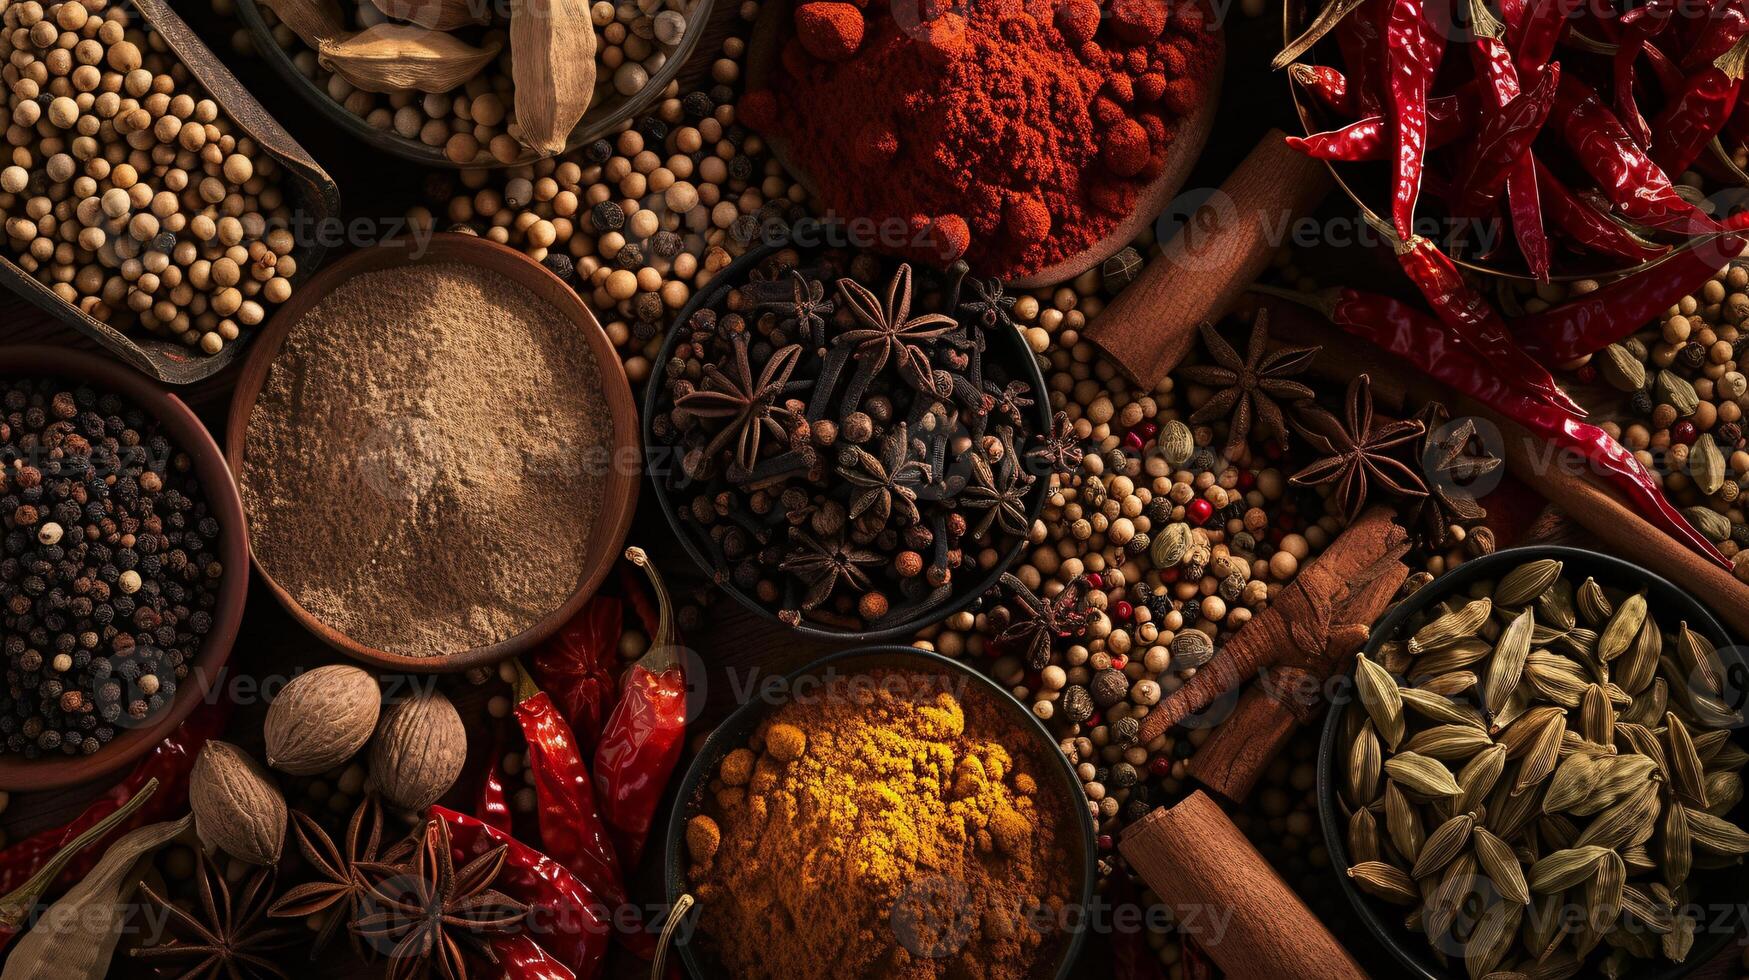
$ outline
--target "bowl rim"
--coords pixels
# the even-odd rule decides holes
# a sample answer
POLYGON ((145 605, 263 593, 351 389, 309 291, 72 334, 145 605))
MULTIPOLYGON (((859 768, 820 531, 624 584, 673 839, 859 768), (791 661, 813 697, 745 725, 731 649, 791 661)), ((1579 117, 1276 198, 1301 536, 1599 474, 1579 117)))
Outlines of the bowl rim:
MULTIPOLYGON (((648 481, 668 525, 698 569, 724 593, 761 618, 780 625, 792 635, 839 643, 868 644, 908 637, 968 607, 983 594, 996 587, 1002 575, 1013 568, 1027 548, 1026 538, 1017 539, 977 583, 932 611, 926 611, 894 626, 862 631, 837 630, 805 622, 793 627, 779 619, 776 613, 729 581, 717 581, 711 560, 698 545, 661 476, 672 463, 671 445, 657 438, 652 425, 660 404, 666 400, 665 383, 668 363, 691 316, 743 279, 747 270, 783 248, 793 247, 808 251, 840 241, 832 230, 841 226, 834 222, 805 219, 802 225, 821 234, 823 243, 804 247, 790 244, 798 229, 794 228, 752 249, 725 267, 675 315, 648 379, 642 398, 642 433, 648 481)), ((1048 390, 1036 356, 1017 330, 1005 331, 999 327, 988 330, 993 338, 1011 332, 1014 356, 1024 362, 1021 374, 1039 395, 1032 409, 1037 430, 1028 437, 1050 431, 1054 415, 1047 396, 1048 390)), ((1036 480, 1027 514, 1029 522, 1036 522, 1042 512, 1049 488, 1048 480, 1036 480)))
MULTIPOLYGON (((1502 550, 1463 563, 1402 601, 1373 627, 1365 649, 1369 659, 1377 658, 1378 648, 1418 612, 1481 579, 1495 577, 1504 569, 1533 560, 1553 557, 1566 563, 1563 573, 1577 566, 1590 575, 1604 569, 1618 581, 1633 581, 1636 576, 1651 592, 1680 606, 1689 624, 1712 639, 1723 654, 1730 650, 1730 634, 1700 600, 1673 583, 1625 559, 1589 549, 1562 545, 1527 545, 1502 550)), ((1388 950, 1409 976, 1423 980, 1456 980, 1460 974, 1438 970, 1410 940, 1415 936, 1381 917, 1374 900, 1360 891, 1350 878, 1345 828, 1336 808, 1336 782, 1333 771, 1337 743, 1346 713, 1355 702, 1351 699, 1336 699, 1329 708, 1319 740, 1316 773, 1318 811, 1331 869, 1354 910, 1378 944, 1388 950)), ((1651 974, 1631 973, 1632 980, 1678 980, 1693 973, 1714 958, 1734 936, 1730 931, 1714 930, 1698 938, 1684 964, 1657 964, 1668 968, 1651 974)))
MULTIPOLYGON (((1096 830, 1084 796, 1080 780, 1055 738, 1038 717, 996 681, 963 661, 911 646, 887 643, 858 646, 824 655, 783 674, 784 691, 792 690, 797 681, 853 661, 890 657, 894 662, 874 665, 965 677, 1004 711, 1024 721, 1020 727, 1034 736, 1036 750, 1043 758, 1042 765, 1057 775, 1065 806, 1084 843, 1077 900, 1083 910, 1092 906, 1097 878, 1096 830)), ((772 711, 785 702, 753 698, 740 705, 715 726, 684 772, 666 827, 663 864, 663 890, 667 908, 672 909, 686 889, 684 878, 685 824, 690 817, 691 801, 721 758, 734 748, 772 711)), ((1090 929, 1083 927, 1072 930, 1054 978, 1061 980, 1075 975, 1078 954, 1090 929)), ((709 978, 691 944, 675 940, 675 946, 689 976, 709 978)))
POLYGON ((238 14, 261 57, 293 88, 331 123, 367 145, 404 160, 428 166, 452 170, 496 170, 533 165, 544 159, 555 159, 593 141, 612 134, 659 102, 668 85, 676 81, 706 32, 716 0, 696 0, 693 12, 687 15, 689 29, 679 43, 636 95, 624 99, 609 113, 591 123, 587 111, 567 140, 565 151, 552 157, 536 156, 523 146, 523 154, 509 164, 495 160, 459 164, 449 159, 443 149, 376 128, 338 103, 317 83, 297 69, 290 54, 280 46, 262 16, 256 0, 235 0, 238 14))
POLYGON ((218 692, 242 622, 250 578, 248 522, 237 485, 211 432, 182 400, 162 384, 120 362, 90 352, 51 345, 0 345, 0 376, 57 378, 109 391, 128 399, 157 421, 177 449, 188 454, 210 510, 221 525, 220 556, 226 567, 219 585, 212 626, 190 665, 191 686, 185 679, 169 706, 146 724, 122 732, 93 756, 55 756, 28 760, 8 754, 0 756, 0 789, 10 791, 58 789, 107 778, 137 761, 218 692))
POLYGON ((594 356, 612 424, 611 458, 594 527, 594 549, 580 570, 578 585, 565 602, 518 634, 499 642, 447 655, 416 657, 377 649, 340 633, 303 607, 263 564, 252 546, 249 553, 260 581, 299 624, 330 646, 362 663, 390 672, 424 674, 452 673, 494 664, 527 651, 557 632, 597 591, 619 559, 635 513, 642 480, 620 463, 631 456, 640 459, 637 409, 619 355, 584 300, 554 273, 516 249, 467 234, 437 233, 422 249, 409 239, 397 238, 354 252, 324 268, 277 311, 262 328, 239 375, 226 420, 225 460, 241 491, 248 423, 278 352, 297 321, 344 282, 359 275, 422 264, 449 262, 494 272, 529 290, 539 300, 551 304, 578 328, 594 356))

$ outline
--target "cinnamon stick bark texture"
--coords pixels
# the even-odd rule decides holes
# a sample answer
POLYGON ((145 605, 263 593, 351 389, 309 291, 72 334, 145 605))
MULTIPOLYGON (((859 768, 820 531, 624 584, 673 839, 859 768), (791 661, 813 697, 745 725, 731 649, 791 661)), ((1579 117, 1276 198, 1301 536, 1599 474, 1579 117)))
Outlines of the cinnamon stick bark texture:
POLYGON ((1248 841, 1211 797, 1199 791, 1171 808, 1158 808, 1124 832, 1120 851, 1167 907, 1171 908, 1179 925, 1203 948, 1230 980, 1277 980, 1284 977, 1304 977, 1322 980, 1364 980, 1366 974, 1248 841))
POLYGON ((1347 625, 1370 626, 1375 616, 1362 622, 1344 619, 1342 615, 1350 601, 1381 577, 1396 580, 1378 585, 1393 593, 1409 572, 1400 560, 1409 548, 1408 533, 1393 521, 1390 508, 1374 506, 1361 516, 1271 602, 1270 606, 1225 643, 1212 660, 1143 719, 1139 736, 1144 743, 1163 734, 1168 728, 1205 709, 1267 668, 1297 668, 1313 675, 1328 675, 1326 659, 1333 628, 1347 625))
POLYGON ((1333 186, 1327 166, 1286 146, 1283 132, 1272 129, 1193 216, 1179 236, 1163 245, 1163 254, 1089 324, 1085 335, 1108 354, 1134 384, 1151 391, 1195 344, 1198 324, 1223 317, 1268 264, 1297 220, 1316 206, 1333 186))
POLYGON ((1331 628, 1320 660, 1313 663, 1264 670, 1242 696, 1232 716, 1218 726, 1187 764, 1189 775, 1227 803, 1241 803, 1247 798, 1263 771, 1300 728, 1324 716, 1327 683, 1333 675, 1345 672, 1354 654, 1366 645, 1372 625, 1386 613, 1409 570, 1394 559, 1382 572, 1356 590, 1335 616, 1339 624, 1331 628))

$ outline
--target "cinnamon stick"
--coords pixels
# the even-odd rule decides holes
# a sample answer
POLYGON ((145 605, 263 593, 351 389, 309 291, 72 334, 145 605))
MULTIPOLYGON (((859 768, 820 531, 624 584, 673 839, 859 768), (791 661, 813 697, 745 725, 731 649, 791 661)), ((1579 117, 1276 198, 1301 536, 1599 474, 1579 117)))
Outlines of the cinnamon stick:
POLYGON ((1283 132, 1272 129, 1192 217, 1178 236, 1163 245, 1163 252, 1090 323, 1084 335, 1106 352, 1134 384, 1151 391, 1194 346, 1198 324, 1224 316, 1267 265, 1290 231, 1293 221, 1313 209, 1333 185, 1327 167, 1286 146, 1283 132))
POLYGON ((1386 613, 1408 573, 1407 567, 1398 562, 1372 579, 1354 592, 1335 617, 1340 624, 1330 631, 1321 661, 1264 671, 1241 698, 1232 716, 1216 728, 1187 764, 1188 774, 1225 801, 1236 804, 1245 801, 1265 768, 1301 727, 1323 717, 1325 684, 1333 674, 1345 671, 1354 654, 1366 645, 1372 625, 1386 613))
POLYGON ((1408 533, 1393 521, 1390 508, 1375 506, 1362 515, 1288 585, 1268 608, 1226 642, 1217 656, 1144 718, 1139 735, 1143 744, 1165 733, 1168 728, 1205 709, 1223 696, 1231 694, 1265 668, 1296 667, 1315 675, 1329 673, 1325 662, 1333 628, 1348 624, 1341 616, 1348 602, 1380 577, 1395 577, 1392 593, 1409 572, 1399 559, 1409 550, 1408 533))
POLYGON ((1120 852, 1167 907, 1171 908, 1180 927, 1204 949, 1230 980, 1275 980, 1282 977, 1315 977, 1321 980, 1364 980, 1366 974, 1207 794, 1198 791, 1172 808, 1158 808, 1124 832, 1120 852))

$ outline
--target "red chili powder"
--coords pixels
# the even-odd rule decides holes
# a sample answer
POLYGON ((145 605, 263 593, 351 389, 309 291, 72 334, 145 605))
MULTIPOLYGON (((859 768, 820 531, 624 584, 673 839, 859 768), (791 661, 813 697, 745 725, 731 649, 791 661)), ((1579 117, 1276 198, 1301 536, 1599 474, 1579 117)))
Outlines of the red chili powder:
POLYGON ((1135 207, 1142 188, 1163 169, 1181 117, 1197 105, 1214 64, 1218 35, 1199 0, 1111 0, 1104 10, 1096 0, 962 0, 949 12, 930 0, 904 0, 890 4, 813 0, 796 5, 791 33, 767 87, 747 94, 740 110, 745 123, 785 141, 790 161, 805 172, 833 214, 885 223, 894 218, 920 236, 878 245, 916 260, 947 262, 964 255, 980 274, 1018 278, 1055 264, 1106 236, 1135 207))

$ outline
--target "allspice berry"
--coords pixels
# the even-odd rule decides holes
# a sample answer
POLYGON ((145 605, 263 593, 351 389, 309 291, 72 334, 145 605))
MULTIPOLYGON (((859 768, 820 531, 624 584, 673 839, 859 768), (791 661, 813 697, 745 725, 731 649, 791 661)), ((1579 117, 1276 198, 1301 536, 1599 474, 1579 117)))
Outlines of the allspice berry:
POLYGON ((1097 672, 1089 689, 1093 700, 1099 708, 1104 709, 1126 699, 1129 689, 1129 680, 1121 670, 1109 668, 1097 672))
POLYGON ((1094 709, 1094 701, 1087 688, 1079 685, 1073 685, 1064 689, 1059 702, 1059 709, 1064 720, 1076 724, 1084 723, 1092 716, 1094 709))

